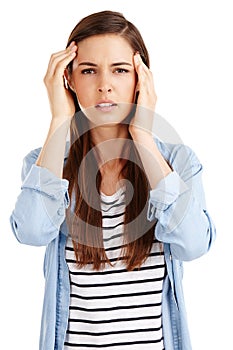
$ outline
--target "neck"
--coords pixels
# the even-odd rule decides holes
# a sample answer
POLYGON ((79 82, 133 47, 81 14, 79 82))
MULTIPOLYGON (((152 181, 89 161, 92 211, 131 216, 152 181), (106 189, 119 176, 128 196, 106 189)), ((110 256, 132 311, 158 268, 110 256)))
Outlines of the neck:
POLYGON ((118 125, 114 126, 106 126, 98 127, 91 129, 91 136, 95 149, 98 161, 100 162, 100 166, 104 166, 106 168, 113 168, 122 161, 119 159, 125 157, 125 148, 128 137, 129 139, 129 134, 127 125, 118 125))
POLYGON ((118 138, 123 138, 127 139, 129 134, 128 129, 128 125, 126 124, 118 124, 114 125, 105 125, 91 128, 90 133, 91 131, 91 135, 94 145, 96 145, 103 142, 111 140, 114 140, 118 138))

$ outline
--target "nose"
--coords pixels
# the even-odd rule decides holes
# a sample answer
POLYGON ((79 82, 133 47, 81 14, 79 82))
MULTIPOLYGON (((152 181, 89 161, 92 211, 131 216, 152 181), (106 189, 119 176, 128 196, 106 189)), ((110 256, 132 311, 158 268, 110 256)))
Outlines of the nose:
POLYGON ((112 91, 112 87, 110 79, 109 74, 105 74, 107 73, 103 74, 102 74, 99 81, 98 88, 98 92, 105 93, 110 93, 112 91))
POLYGON ((109 87, 110 88, 106 87, 102 86, 104 87, 99 87, 98 90, 100 92, 105 92, 103 93, 107 92, 108 93, 112 91, 113 90, 109 87))

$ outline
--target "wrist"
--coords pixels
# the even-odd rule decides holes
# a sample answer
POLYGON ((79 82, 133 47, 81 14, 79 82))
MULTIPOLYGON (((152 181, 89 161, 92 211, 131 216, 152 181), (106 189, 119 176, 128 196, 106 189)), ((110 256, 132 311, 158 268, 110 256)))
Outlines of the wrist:
POLYGON ((140 143, 149 142, 153 141, 153 133, 148 130, 146 130, 134 125, 130 125, 129 127, 129 131, 133 140, 140 143))
POLYGON ((53 116, 50 123, 50 128, 55 129, 62 127, 67 127, 69 128, 71 123, 71 119, 70 117, 62 116, 53 116))

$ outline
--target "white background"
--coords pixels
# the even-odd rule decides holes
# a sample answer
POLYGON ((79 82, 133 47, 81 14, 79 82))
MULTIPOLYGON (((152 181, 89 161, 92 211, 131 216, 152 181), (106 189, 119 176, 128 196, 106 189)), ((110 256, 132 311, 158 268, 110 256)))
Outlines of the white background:
POLYGON ((49 125, 50 113, 43 79, 51 53, 64 49, 71 30, 82 17, 96 11, 107 9, 120 11, 140 29, 151 56, 151 69, 153 73, 158 100, 156 111, 172 125, 186 144, 193 148, 204 166, 203 180, 205 188, 208 209, 216 224, 218 236, 213 249, 202 258, 185 264, 184 288, 190 331, 194 350, 209 350, 230 349, 232 345, 232 326, 231 317, 233 312, 231 287, 232 269, 231 253, 232 243, 232 129, 230 122, 233 116, 233 63, 232 40, 233 26, 231 1, 221 0, 217 1, 197 0, 114 1, 42 0, 37 2, 27 0, 2 2, 0 11, 1 59, 0 65, 1 79, 1 127, 0 131, 1 173, 0 266, 1 271, 0 306, 1 333, 0 349, 38 350, 38 342, 44 283, 42 273, 44 249, 20 245, 13 236, 9 223, 9 217, 20 189, 20 175, 23 157, 32 149, 42 145, 49 125))

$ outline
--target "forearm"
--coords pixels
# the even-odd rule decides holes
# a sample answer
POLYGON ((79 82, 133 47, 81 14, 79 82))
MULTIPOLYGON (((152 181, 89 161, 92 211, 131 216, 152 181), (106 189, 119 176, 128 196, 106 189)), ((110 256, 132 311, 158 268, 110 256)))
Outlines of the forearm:
POLYGON ((68 119, 62 120, 53 118, 51 122, 47 137, 37 160, 36 165, 46 168, 52 172, 55 175, 60 178, 62 178, 64 161, 64 158, 67 134, 70 126, 70 120, 68 119))
POLYGON ((172 170, 160 152, 158 148, 153 139, 153 136, 149 133, 142 130, 138 130, 130 133, 136 146, 142 162, 144 170, 149 182, 152 189, 156 188, 157 184, 165 177, 172 172, 172 170))

